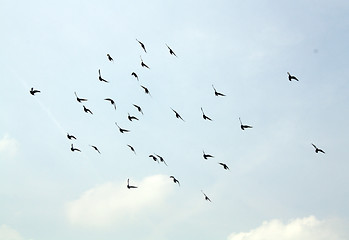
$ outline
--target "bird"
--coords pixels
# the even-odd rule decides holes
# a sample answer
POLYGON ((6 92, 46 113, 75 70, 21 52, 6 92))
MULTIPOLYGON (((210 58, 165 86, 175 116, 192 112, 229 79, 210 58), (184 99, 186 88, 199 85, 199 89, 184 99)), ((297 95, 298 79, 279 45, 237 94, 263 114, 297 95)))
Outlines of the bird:
POLYGON ((180 116, 178 112, 171 108, 172 110, 175 114, 176 118, 181 119, 183 121, 185 120, 180 116))
POLYGON ((137 110, 143 114, 142 108, 139 106, 135 104, 132 105, 137 108, 137 110))
POLYGON ((131 116, 128 112, 128 120, 131 121, 135 120, 139 120, 137 117, 133 116, 131 116))
POLYGON ((138 81, 139 81, 138 76, 135 72, 132 72, 131 75, 135 77, 137 80, 138 81))
POLYGON ((136 154, 135 149, 130 145, 126 145, 131 149, 131 151, 135 153, 133 154, 136 154))
POLYGON ((101 154, 99 150, 96 146, 92 145, 89 145, 96 150, 99 154, 101 154))
POLYGON ((144 87, 146 86, 141 85, 142 88, 144 89, 145 93, 149 95, 150 97, 151 95, 149 91, 148 88, 144 87))
POLYGON ((298 77, 293 76, 288 72, 287 71, 289 81, 293 81, 291 80, 293 79, 297 81, 300 81, 296 78, 298 77))
POLYGON ((172 178, 174 183, 178 183, 179 187, 180 185, 180 184, 178 180, 173 176, 170 176, 170 178, 172 178))
POLYGON ((206 161, 208 158, 213 158, 215 157, 209 154, 206 154, 203 150, 203 157, 206 161))
POLYGON ((114 61, 112 57, 111 58, 110 54, 107 54, 108 60, 112 62, 114 61))
POLYGON ((321 149, 317 147, 317 146, 312 143, 312 145, 315 149, 315 152, 318 153, 320 152, 325 154, 325 152, 321 149))
POLYGON ((222 165, 225 170, 229 170, 229 167, 225 164, 220 162, 219 164, 222 165))
POLYGON ((72 135, 71 136, 68 132, 67 134, 67 138, 70 140, 75 139, 76 141, 76 137, 72 135))
POLYGON ((34 90, 33 87, 30 89, 30 94, 34 96, 36 93, 40 93, 42 91, 37 90, 34 90))
POLYGON ((114 100, 110 98, 105 98, 104 100, 108 101, 113 105, 115 110, 116 110, 116 105, 114 100))
POLYGON ((120 128, 116 122, 115 123, 119 129, 120 132, 122 133, 126 132, 130 132, 130 130, 124 129, 121 128, 121 126, 120 128))
POLYGON ((133 186, 129 184, 129 179, 127 179, 127 188, 129 189, 133 188, 137 188, 137 186, 133 186))
POLYGON ((227 96, 225 94, 218 92, 217 91, 212 83, 212 88, 213 86, 215 96, 227 96))
POLYGON ((147 53, 145 46, 142 42, 137 39, 135 40, 140 44, 144 51, 145 52, 147 53))
POLYGON ((83 105, 84 111, 87 113, 93 114, 91 110, 87 108, 83 105))
POLYGON ((101 77, 101 73, 100 68, 98 71, 99 75, 99 79, 100 81, 108 83, 109 82, 101 77))
POLYGON ((247 128, 254 128, 251 126, 247 125, 243 125, 241 121, 241 119, 239 116, 240 126, 242 130, 245 130, 247 128))
POLYGON ((148 156, 150 157, 155 161, 159 163, 159 161, 156 156, 151 154, 151 155, 148 156))
POLYGON ((80 103, 84 101, 87 101, 89 99, 80 98, 78 97, 76 92, 74 92, 75 96, 76 96, 76 100, 80 103))
POLYGON ((75 148, 74 149, 73 144, 71 144, 71 151, 74 151, 72 152, 77 151, 81 152, 81 150, 77 148, 75 148))
POLYGON ((166 44, 166 45, 169 50, 170 54, 176 56, 177 58, 177 56, 171 48, 166 44))
POLYGON ((201 110, 203 115, 202 115, 204 120, 208 120, 212 121, 212 119, 206 116, 201 106, 201 110))
POLYGON ((142 58, 140 55, 141 61, 141 65, 142 67, 146 67, 146 68, 150 69, 149 66, 144 63, 142 58))
POLYGON ((205 199, 206 200, 210 202, 211 202, 210 198, 201 190, 201 191, 204 195, 205 199))
POLYGON ((156 154, 156 155, 159 159, 161 163, 162 162, 167 166, 168 166, 164 159, 163 160, 163 156, 162 158, 161 156, 156 154))

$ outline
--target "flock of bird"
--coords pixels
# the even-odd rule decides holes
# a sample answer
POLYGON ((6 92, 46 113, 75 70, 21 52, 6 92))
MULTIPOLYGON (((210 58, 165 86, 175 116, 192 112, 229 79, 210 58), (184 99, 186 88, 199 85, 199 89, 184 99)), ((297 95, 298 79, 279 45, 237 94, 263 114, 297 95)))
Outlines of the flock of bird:
MULTIPOLYGON (((88 101, 88 99, 78 97, 77 93, 73 92, 76 98, 76 101, 82 104, 84 112, 93 115, 93 112, 84 105, 84 102, 88 101)), ((162 156, 155 154, 150 154, 149 158, 159 163, 162 163, 168 166, 166 162, 162 156)), ((240 126, 241 130, 251 129, 254 127, 243 123, 240 117, 239 118, 240 126)), ((109 81, 103 78, 100 69, 98 69, 98 81, 105 83, 109 83, 109 81)), ((213 84, 212 85, 213 90, 216 97, 225 97, 226 95, 222 93, 217 91, 213 84)), ((104 100, 110 103, 116 111, 117 107, 114 100, 110 98, 105 98, 104 100)), ((180 120, 185 121, 179 113, 175 109, 171 108, 176 118, 180 120)), ((212 121, 212 118, 206 115, 202 107, 201 106, 202 118, 205 120, 212 121)), ((126 133, 131 130, 120 127, 116 121, 115 124, 120 132, 121 133, 126 133)), ((203 151, 202 155, 205 160, 207 160, 210 158, 214 158, 214 156, 203 151)), ((127 179, 127 183, 126 187, 129 189, 135 189, 139 187, 130 184, 130 179, 127 179)), ((322 149, 318 148, 315 144, 311 143, 314 148, 316 153, 326 153, 322 149)), ((287 72, 289 81, 296 80, 294 81, 299 81, 297 77, 294 76, 287 72)), ((32 88, 30 90, 30 94, 34 96, 42 91, 32 88)), ((128 120, 132 122, 133 120, 137 121, 140 119, 135 116, 133 116, 128 113, 128 120)), ((145 68, 150 69, 150 68, 143 60, 140 55, 141 67, 145 68)), ((73 152, 81 152, 80 148, 75 148, 72 142, 70 150, 73 152)), ((144 114, 142 109, 139 105, 133 104, 137 111, 143 115, 144 114)), ((136 40, 140 45, 143 51, 147 53, 144 43, 136 39, 136 40)), ((180 185, 179 180, 173 176, 168 177, 176 184, 180 185)), ((76 140, 77 138, 73 135, 67 133, 66 137, 70 140, 76 140)), ((224 170, 229 170, 229 166, 222 162, 217 163, 222 166, 224 170)), ((145 93, 151 96, 149 89, 142 85, 140 85, 143 89, 145 93)), ((173 50, 166 44, 167 49, 168 48, 170 55, 177 56, 173 50)), ((101 155, 101 153, 97 146, 93 145, 89 145, 97 152, 101 155)), ((211 199, 201 190, 205 200, 211 202, 211 199)), ((127 145, 132 152, 136 154, 135 148, 131 145, 127 145)), ((108 52, 107 59, 111 62, 115 61, 108 52)), ((138 76, 135 72, 131 72, 131 76, 135 77, 138 82, 138 76)))

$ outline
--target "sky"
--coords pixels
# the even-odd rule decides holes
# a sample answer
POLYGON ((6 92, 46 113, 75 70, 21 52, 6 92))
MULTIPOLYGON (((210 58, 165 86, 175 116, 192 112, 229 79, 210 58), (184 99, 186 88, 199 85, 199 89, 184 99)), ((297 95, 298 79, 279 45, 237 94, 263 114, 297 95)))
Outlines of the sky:
POLYGON ((295 240, 349 239, 349 183, 347 150, 349 131, 349 75, 348 71, 349 45, 349 2, 344 0, 246 1, 225 0, 211 1, 166 1, 152 0, 108 1, 12 1, 2 0, 0 9, 1 45, 0 64, 1 68, 0 167, 0 240, 88 240, 135 239, 168 240, 181 239, 272 240, 276 239, 295 240), (151 154, 161 155, 167 163, 152 161, 151 154), (241 130, 239 119, 254 128, 241 130), (89 100, 80 104, 74 93, 89 100), (287 72, 297 77, 299 81, 289 81, 287 72), (185 121, 177 119, 171 108, 177 111, 185 121), (99 68, 102 76, 108 83, 97 80, 99 68), (33 96, 29 92, 32 87, 41 91, 33 96), (201 109, 213 121, 203 120, 201 109), (213 86, 220 92, 227 96, 215 96, 213 86), (115 100, 116 109, 108 102, 105 97, 115 100), (121 133, 115 123, 131 132, 121 133), (316 153, 312 143, 326 152, 316 153), (127 118, 128 114, 140 119, 131 122, 127 118), (205 161, 203 151, 214 156, 205 161), (127 189, 127 179, 137 188, 127 189), (144 114, 137 111, 133 104, 141 106, 144 114), (77 140, 68 140, 67 133, 74 135, 77 140), (94 113, 84 113, 83 104, 94 113), (71 143, 82 152, 71 151, 71 143), (226 171, 219 163, 225 163, 230 169, 226 171), (170 54, 166 44, 174 51, 176 56, 170 54), (141 85, 149 89, 150 95, 145 93, 141 85), (145 44, 145 53, 137 39, 145 44), (132 145, 137 153, 132 152, 127 145, 132 145), (174 176, 180 184, 174 183, 170 176, 174 176), (141 66, 142 59, 150 69, 141 66), (100 152, 95 151, 90 145, 97 146, 100 152), (114 61, 108 61, 107 54, 111 55, 114 61), (137 73, 139 80, 132 76, 132 72, 137 73))

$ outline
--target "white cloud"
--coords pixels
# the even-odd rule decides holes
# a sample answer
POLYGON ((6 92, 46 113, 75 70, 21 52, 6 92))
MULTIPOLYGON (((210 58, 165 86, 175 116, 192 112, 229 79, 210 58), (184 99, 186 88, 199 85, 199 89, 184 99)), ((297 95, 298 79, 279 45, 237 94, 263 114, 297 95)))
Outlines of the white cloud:
POLYGON ((79 199, 69 202, 66 206, 66 212, 69 222, 74 225, 84 226, 103 227, 110 226, 118 221, 127 222, 133 219, 139 219, 147 213, 156 211, 161 209, 165 199, 171 194, 174 184, 172 184, 168 176, 160 175, 155 175, 146 178, 139 182, 132 180, 131 185, 137 185, 138 189, 126 189, 126 182, 118 183, 109 182, 92 188, 83 193, 79 199))
POLYGON ((0 240, 23 240, 23 237, 15 230, 7 225, 4 225, 4 224, 0 226, 0 240))
POLYGON ((228 238, 228 240, 281 240, 279 239, 288 240, 314 240, 312 239, 321 240, 347 240, 349 236, 348 224, 343 222, 343 221, 331 219, 329 220, 317 220, 314 216, 310 216, 305 218, 292 219, 289 223, 285 224, 281 221, 277 219, 272 220, 263 222, 262 225, 248 232, 232 233, 228 238))
POLYGON ((8 136, 8 135, 4 135, 2 139, 0 139, 0 155, 4 155, 6 157, 12 158, 17 154, 18 150, 18 142, 14 139, 8 136))

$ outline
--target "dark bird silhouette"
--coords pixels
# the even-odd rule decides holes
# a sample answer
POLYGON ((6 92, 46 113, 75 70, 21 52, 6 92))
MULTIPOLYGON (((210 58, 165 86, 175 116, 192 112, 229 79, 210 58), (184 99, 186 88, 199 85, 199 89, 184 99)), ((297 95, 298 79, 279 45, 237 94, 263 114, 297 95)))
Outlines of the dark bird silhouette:
POLYGON ((166 45, 169 50, 170 54, 176 56, 177 58, 177 56, 171 48, 166 44, 166 45))
POLYGON ((153 159, 155 161, 159 163, 159 161, 156 156, 151 154, 151 155, 148 156, 153 159))
POLYGON ((245 130, 247 128, 254 128, 251 126, 247 125, 243 125, 241 121, 241 119, 239 116, 240 126, 242 130, 245 130))
POLYGON ((220 162, 219 164, 222 165, 225 170, 229 170, 229 167, 225 164, 220 162))
POLYGON ((144 87, 146 86, 141 85, 142 88, 144 89, 145 93, 149 95, 150 97, 151 95, 149 91, 148 88, 144 87))
POLYGON ((145 46, 142 42, 137 39, 136 39, 139 44, 140 44, 144 51, 145 52, 147 53, 145 46))
POLYGON ((312 145, 315 149, 316 154, 317 153, 321 152, 322 153, 326 153, 321 149, 317 147, 317 146, 312 143, 312 145))
POLYGON ((84 111, 87 113, 93 114, 91 110, 87 108, 83 105, 84 111))
POLYGON ((131 149, 131 151, 135 153, 133 154, 136 154, 135 149, 130 145, 126 145, 131 149))
POLYGON ((68 132, 67 134, 67 138, 70 140, 75 139, 76 141, 76 137, 72 135, 71 136, 68 132))
POLYGON ((37 90, 34 90, 33 87, 30 89, 30 94, 34 96, 36 93, 40 93, 42 91, 37 90))
POLYGON ((288 72, 287 71, 289 81, 290 81, 294 80, 299 81, 295 76, 293 76, 288 72))
POLYGON ((80 103, 84 101, 87 101, 89 99, 80 98, 78 97, 76 92, 74 92, 75 96, 76 96, 76 100, 80 103))
POLYGON ((178 112, 171 108, 172 110, 175 114, 176 118, 181 119, 183 121, 185 120, 180 116, 178 112))
POLYGON ((100 68, 98 71, 99 75, 99 79, 100 81, 108 83, 108 81, 102 78, 100 68))
POLYGON ((134 72, 132 72, 131 75, 135 77, 137 80, 138 82, 139 80, 138 75, 134 72))
POLYGON ((114 61, 112 57, 111 58, 110 54, 107 54, 108 60, 112 62, 114 61))
POLYGON ((146 68, 150 69, 149 66, 144 63, 142 57, 140 57, 141 59, 141 66, 146 68))
POLYGON ((113 105, 115 110, 116 110, 116 105, 114 100, 110 98, 105 98, 104 100, 108 101, 113 105))
POLYGON ((131 121, 135 120, 139 120, 137 117, 133 116, 131 116, 128 112, 128 120, 131 121))
POLYGON ((129 184, 129 178, 127 181, 127 188, 129 189, 133 188, 137 188, 137 186, 133 186, 129 184))
POLYGON ((135 104, 132 105, 137 108, 137 110, 143 114, 142 108, 139 106, 135 104))
POLYGON ((172 178, 174 183, 178 183, 179 187, 180 186, 180 182, 173 176, 170 176, 170 178, 172 178))
POLYGON ((212 119, 205 115, 204 111, 203 110, 201 106, 202 115, 204 120, 208 120, 212 121, 212 119))
POLYGON ((71 144, 71 151, 74 151, 72 152, 76 151, 81 152, 81 150, 77 148, 75 148, 74 149, 73 144, 71 144))
POLYGON ((161 163, 162 162, 167 166, 168 166, 164 159, 163 160, 163 156, 162 158, 161 156, 156 154, 156 155, 159 159, 161 163))
POLYGON ((225 94, 218 92, 217 91, 214 86, 213 84, 212 86, 214 90, 215 96, 227 96, 225 94))
POLYGON ((120 132, 122 133, 126 132, 130 132, 130 130, 124 129, 123 129, 120 127, 119 126, 116 122, 115 123, 119 129, 120 132))
POLYGON ((99 150, 96 146, 92 145, 89 145, 96 150, 99 154, 101 154, 99 150))
POLYGON ((203 150, 203 157, 206 161, 208 158, 213 158, 215 157, 209 154, 206 154, 203 150))
POLYGON ((210 202, 211 202, 210 198, 201 190, 201 191, 203 194, 205 198, 205 200, 209 201, 210 202))

